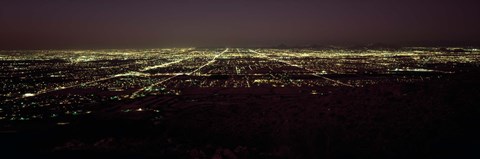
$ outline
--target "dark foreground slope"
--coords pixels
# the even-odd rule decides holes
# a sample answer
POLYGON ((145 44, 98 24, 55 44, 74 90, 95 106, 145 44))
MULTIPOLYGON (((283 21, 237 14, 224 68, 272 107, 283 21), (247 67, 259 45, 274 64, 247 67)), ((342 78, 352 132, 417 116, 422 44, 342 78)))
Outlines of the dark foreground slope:
POLYGON ((341 88, 333 89, 322 95, 257 93, 255 89, 247 90, 247 93, 236 93, 147 97, 131 103, 149 103, 148 109, 157 111, 122 112, 128 104, 122 103, 110 103, 105 105, 101 112, 89 116, 51 121, 2 122, 1 149, 2 155, 22 157, 85 158, 97 157, 120 158, 225 158, 229 159, 242 158, 479 158, 477 151, 480 146, 480 132, 478 124, 480 120, 480 89, 478 85, 479 78, 476 73, 457 75, 423 83, 407 84, 391 84, 377 85, 360 88, 341 88))

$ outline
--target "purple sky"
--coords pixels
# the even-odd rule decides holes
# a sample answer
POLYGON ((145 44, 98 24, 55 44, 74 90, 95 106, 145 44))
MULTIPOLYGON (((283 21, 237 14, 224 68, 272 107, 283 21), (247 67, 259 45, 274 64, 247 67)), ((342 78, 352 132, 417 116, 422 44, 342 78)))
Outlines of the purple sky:
POLYGON ((53 48, 76 47, 124 47, 159 46, 242 45, 275 45, 281 43, 291 44, 322 43, 369 43, 373 42, 400 43, 415 41, 446 41, 469 44, 478 44, 480 40, 480 2, 475 0, 338 0, 238 0, 84 0, 2 0, 0 4, 0 48, 53 48))

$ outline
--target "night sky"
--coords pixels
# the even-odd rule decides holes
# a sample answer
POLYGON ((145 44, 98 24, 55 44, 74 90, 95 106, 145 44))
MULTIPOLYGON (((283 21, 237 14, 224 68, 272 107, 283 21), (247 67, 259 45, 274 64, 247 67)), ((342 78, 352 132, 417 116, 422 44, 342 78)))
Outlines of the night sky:
POLYGON ((274 45, 282 43, 293 45, 303 44, 350 43, 367 43, 378 42, 400 44, 415 42, 442 42, 458 44, 480 44, 480 1, 476 0, 315 0, 214 0, 80 0, 1 0, 0 5, 0 49, 62 48, 99 47, 152 47, 175 46, 235 46, 274 45))

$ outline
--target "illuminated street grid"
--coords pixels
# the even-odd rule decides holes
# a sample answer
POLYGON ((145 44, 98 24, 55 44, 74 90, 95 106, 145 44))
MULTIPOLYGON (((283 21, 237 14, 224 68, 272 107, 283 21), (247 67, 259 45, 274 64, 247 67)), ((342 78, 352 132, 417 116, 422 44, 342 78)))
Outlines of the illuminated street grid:
POLYGON ((28 120, 52 118, 62 115, 92 114, 92 110, 84 109, 105 102, 136 99, 151 95, 175 96, 196 90, 200 92, 213 88, 244 89, 255 91, 255 88, 288 88, 292 90, 301 89, 310 91, 290 91, 296 93, 321 94, 323 87, 341 87, 350 88, 389 83, 406 83, 419 82, 442 78, 443 76, 467 71, 473 67, 478 67, 480 59, 480 50, 469 48, 407 48, 396 51, 374 50, 347 50, 339 49, 323 50, 301 49, 276 49, 232 48, 204 49, 200 48, 175 48, 169 49, 121 50, 53 50, 31 51, 0 51, 0 120, 28 120))

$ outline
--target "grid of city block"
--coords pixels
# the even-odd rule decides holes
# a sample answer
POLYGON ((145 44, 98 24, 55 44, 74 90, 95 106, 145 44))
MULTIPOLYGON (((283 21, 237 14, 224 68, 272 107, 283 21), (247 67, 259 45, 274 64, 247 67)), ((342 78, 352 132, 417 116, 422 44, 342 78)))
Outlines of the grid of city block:
POLYGON ((9 135, 1 149, 16 150, 23 149, 51 157, 81 156, 87 154, 94 156, 111 155, 134 157, 203 158, 218 155, 228 158, 309 158, 313 156, 331 158, 360 156, 367 157, 390 157, 415 154, 430 156, 430 151, 449 149, 456 145, 466 152, 474 147, 474 143, 464 142, 464 137, 470 138, 474 132, 467 128, 479 118, 476 114, 479 94, 478 84, 480 69, 480 48, 465 47, 345 48, 332 46, 323 48, 188 48, 128 49, 68 50, 0 50, 0 109, 1 135, 9 135))

